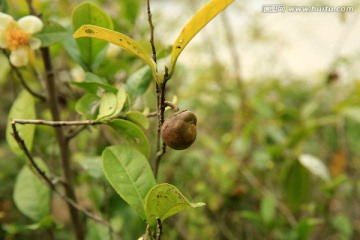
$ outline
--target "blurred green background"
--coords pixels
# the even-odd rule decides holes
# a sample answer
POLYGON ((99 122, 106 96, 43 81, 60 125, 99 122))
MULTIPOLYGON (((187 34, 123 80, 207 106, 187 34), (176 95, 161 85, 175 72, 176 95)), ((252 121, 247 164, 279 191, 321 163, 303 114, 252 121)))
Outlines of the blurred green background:
MULTIPOLYGON (((173 79, 168 84, 167 100, 175 99, 179 108, 193 111, 198 117, 197 139, 193 146, 184 151, 168 150, 161 163, 159 182, 167 182, 177 186, 192 202, 206 202, 206 207, 190 210, 170 218, 164 224, 163 239, 360 239, 360 85, 359 4, 355 1, 345 1, 340 4, 356 7, 353 13, 281 13, 267 14, 261 11, 263 4, 299 5, 299 1, 237 1, 199 33, 180 57, 173 79)), ((136 239, 144 233, 145 225, 137 216, 113 191, 104 179, 95 177, 100 169, 89 170, 91 161, 97 161, 101 152, 111 141, 101 129, 82 132, 71 144, 76 174, 76 182, 81 205, 92 211, 106 215, 121 233, 119 239, 136 239)), ((31 221, 20 213, 14 205, 12 194, 17 173, 24 164, 8 148, 5 138, 8 111, 22 86, 7 64, 6 58, 0 53, 0 225, 0 239, 42 239, 47 233, 43 230, 31 230, 31 221)), ((172 43, 184 24, 207 1, 152 0, 156 47, 160 56, 167 56, 172 43)), ((123 32, 148 46, 149 30, 144 1, 136 0, 91 0, 111 16, 115 30, 123 32)), ((64 119, 76 118, 75 103, 82 95, 68 83, 82 79, 84 72, 69 56, 61 42, 51 47, 57 79, 61 84, 60 94, 65 97, 62 113, 64 119)), ((119 48, 110 45, 104 60, 94 72, 114 85, 125 84, 129 76, 141 67, 143 63, 119 48)), ((56 21, 66 28, 70 26, 72 9, 83 1, 54 1, 40 0, 33 3, 46 19, 56 21)), ((58 155, 55 137, 51 128, 37 126, 34 153, 45 159, 56 159, 58 155)), ((69 228, 69 217, 62 211, 63 203, 55 197, 52 206, 58 239, 73 239, 69 228)), ((2 9, 16 18, 29 14, 26 2, 18 0, 2 0, 2 9)), ((156 108, 153 82, 145 94, 134 101, 132 108, 142 111, 145 107, 152 111, 156 108)), ((88 239, 107 239, 107 230, 88 220, 88 239)), ((34 75, 34 69, 26 68, 21 71, 35 89, 40 87, 34 75)), ((152 118, 150 128, 146 133, 151 142, 155 143, 156 123, 152 118)), ((302 5, 332 5, 341 3, 331 1, 302 1, 302 5)), ((44 106, 38 106, 39 116, 49 116, 44 106)), ((56 169, 56 163, 51 168, 56 169)))

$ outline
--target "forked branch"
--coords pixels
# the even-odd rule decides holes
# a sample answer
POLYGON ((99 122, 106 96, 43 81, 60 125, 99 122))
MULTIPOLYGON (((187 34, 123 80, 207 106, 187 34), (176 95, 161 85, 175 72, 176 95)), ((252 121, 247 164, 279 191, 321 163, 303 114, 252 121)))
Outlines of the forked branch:
MULTIPOLYGON (((91 213, 83 208, 74 201, 61 192, 57 187, 56 183, 53 179, 57 178, 52 178, 47 175, 46 172, 41 169, 32 156, 26 145, 24 141, 19 134, 16 128, 16 123, 23 124, 35 124, 36 120, 11 120, 11 126, 13 131, 12 134, 18 144, 18 145, 25 155, 29 160, 31 169, 39 176, 41 180, 45 182, 45 183, 53 192, 59 196, 66 202, 79 212, 81 212, 94 221, 105 226, 109 228, 110 232, 113 234, 117 234, 113 228, 110 223, 91 213)), ((44 124, 49 126, 53 126, 55 125, 44 124)), ((41 121, 43 120, 38 120, 41 121)), ((42 121, 45 122, 47 121, 42 121)))

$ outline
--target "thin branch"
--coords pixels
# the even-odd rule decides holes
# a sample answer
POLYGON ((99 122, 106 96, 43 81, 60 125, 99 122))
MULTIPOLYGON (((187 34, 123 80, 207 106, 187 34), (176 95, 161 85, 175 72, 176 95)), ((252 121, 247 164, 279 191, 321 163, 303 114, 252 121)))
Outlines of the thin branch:
POLYGON ((38 119, 36 120, 31 120, 17 119, 13 119, 13 123, 14 122, 18 124, 28 124, 45 125, 53 127, 70 126, 75 126, 82 125, 80 126, 87 125, 95 125, 103 123, 92 120, 73 121, 50 121, 38 119))
POLYGON ((72 131, 66 136, 66 140, 69 141, 76 136, 90 125, 98 125, 104 123, 92 120, 72 121, 51 121, 38 119, 34 120, 14 119, 13 120, 14 122, 19 124, 23 124, 23 125, 27 124, 44 125, 53 127, 72 126, 82 126, 72 131))
POLYGON ((147 113, 146 116, 147 118, 156 117, 157 116, 157 112, 149 112, 151 113, 147 113))
POLYGON ((32 2, 34 1, 31 0, 26 0, 27 2, 27 4, 29 8, 30 14, 40 17, 41 17, 41 14, 38 13, 34 7, 32 2))
MULTIPOLYGON (((57 121, 61 120, 60 116, 59 105, 57 97, 57 93, 55 81, 54 69, 52 64, 52 60, 49 47, 41 47, 41 54, 45 71, 45 82, 47 93, 47 98, 52 118, 52 120, 57 121)), ((66 182, 65 192, 67 197, 73 202, 76 203, 76 197, 72 178, 71 165, 70 152, 69 148, 68 141, 65 136, 61 126, 54 129, 55 130, 60 152, 62 171, 62 173, 66 182)), ((83 224, 80 218, 77 208, 68 202, 68 206, 71 218, 76 239, 78 240, 82 240, 85 238, 85 234, 83 224)), ((41 18, 42 16, 36 10, 33 5, 32 0, 27 0, 27 4, 29 8, 30 13, 41 18)))
POLYGON ((149 40, 151 45, 152 51, 152 57, 155 63, 157 62, 156 50, 154 42, 154 26, 152 22, 152 17, 150 5, 150 0, 147 0, 147 10, 148 20, 150 28, 150 40, 149 40))
POLYGON ((33 96, 37 98, 41 101, 46 101, 46 97, 38 93, 37 93, 33 90, 30 87, 26 82, 23 76, 17 67, 16 67, 10 62, 10 58, 8 52, 4 49, 2 49, 2 51, 8 60, 9 64, 11 68, 15 73, 19 79, 20 81, 20 82, 25 89, 26 90, 33 96))
POLYGON ((25 144, 24 140, 21 138, 16 128, 16 123, 13 119, 11 122, 11 126, 13 131, 12 134, 15 139, 17 142, 20 148, 24 153, 29 160, 32 167, 35 171, 45 182, 52 190, 56 191, 56 189, 55 185, 50 178, 48 178, 45 172, 41 169, 39 167, 34 160, 25 144))
POLYGON ((157 142, 156 146, 156 150, 155 165, 154 172, 155 178, 157 178, 159 165, 161 157, 162 156, 160 150, 161 152, 161 128, 162 124, 160 120, 161 118, 161 99, 160 86, 156 81, 156 88, 157 106, 157 138, 156 142, 157 142))
POLYGON ((173 103, 169 101, 164 101, 164 105, 171 108, 174 112, 178 112, 179 110, 179 109, 176 104, 173 103))
POLYGON ((152 230, 149 224, 148 223, 145 231, 145 233, 142 237, 141 240, 149 240, 149 238, 152 239, 155 237, 152 232, 152 230))
POLYGON ((24 141, 19 134, 16 128, 16 123, 19 123, 14 120, 11 121, 11 126, 13 131, 12 134, 21 149, 29 160, 30 162, 30 166, 35 172, 47 185, 51 190, 59 196, 66 202, 74 208, 81 212, 94 221, 107 227, 111 230, 112 233, 116 233, 109 222, 106 221, 91 213, 84 209, 80 206, 74 201, 59 191, 57 187, 56 186, 56 181, 53 181, 50 177, 46 175, 45 171, 42 170, 35 161, 27 147, 24 141))
MULTIPOLYGON (((167 67, 165 67, 164 81, 161 83, 156 82, 157 109, 158 126, 157 127, 157 151, 155 161, 155 165, 154 174, 156 179, 158 174, 161 158, 166 152, 166 146, 163 142, 161 145, 161 127, 164 121, 165 103, 165 90, 166 84, 169 78, 168 71, 167 67)), ((154 26, 152 22, 152 17, 150 5, 150 0, 146 0, 148 20, 150 28, 150 42, 152 50, 152 58, 156 64, 157 61, 156 48, 154 42, 154 26)))
POLYGON ((157 217, 156 219, 157 221, 157 229, 156 240, 161 240, 162 230, 162 224, 161 219, 157 217))
POLYGON ((84 125, 80 127, 79 127, 76 129, 72 129, 68 132, 66 137, 67 141, 69 141, 74 138, 84 130, 86 129, 90 129, 88 127, 88 125, 84 125))
POLYGON ((157 85, 158 113, 158 128, 157 135, 158 133, 157 146, 157 152, 155 162, 155 168, 154 172, 155 178, 157 178, 159 170, 161 160, 162 156, 166 153, 166 144, 164 143, 161 144, 161 128, 164 122, 165 102, 165 90, 166 82, 165 80, 161 86, 157 85))
POLYGON ((155 165, 155 169, 154 173, 156 180, 157 178, 160 166, 161 159, 162 157, 166 152, 166 146, 163 142, 161 149, 157 152, 156 156, 155 165))

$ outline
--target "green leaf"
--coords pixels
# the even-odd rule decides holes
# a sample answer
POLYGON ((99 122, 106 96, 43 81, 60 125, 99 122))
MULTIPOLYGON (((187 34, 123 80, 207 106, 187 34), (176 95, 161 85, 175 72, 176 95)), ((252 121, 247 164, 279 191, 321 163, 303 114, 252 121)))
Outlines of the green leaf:
POLYGON ((296 227, 296 230, 298 237, 297 239, 301 240, 305 240, 310 239, 311 233, 314 227, 319 224, 323 223, 323 221, 322 219, 310 218, 305 218, 301 220, 300 220, 296 227))
POLYGON ((106 81, 95 74, 90 72, 86 72, 84 79, 84 81, 80 82, 74 82, 70 83, 81 88, 91 93, 95 94, 97 93, 99 88, 101 88, 109 92, 111 92, 115 94, 118 92, 117 88, 107 83, 106 82, 106 81))
POLYGON ((137 71, 132 74, 128 79, 126 84, 126 88, 131 100, 133 100, 137 97, 141 96, 146 92, 150 85, 152 78, 151 70, 148 69, 150 68, 144 67, 137 71))
POLYGON ((121 111, 123 109, 127 99, 127 95, 126 91, 122 88, 119 88, 116 95, 117 99, 117 106, 115 112, 114 111, 113 116, 117 116, 121 111))
MULTIPOLYGON (((28 166, 24 166, 19 173, 16 180, 14 189, 13 198, 16 205, 19 210, 25 215, 35 221, 38 221, 49 214, 50 204, 50 189, 32 172, 28 166)), ((49 172, 48 171, 44 163, 39 159, 35 159, 40 168, 45 172, 49 172)))
POLYGON ((148 129, 149 125, 149 121, 147 117, 142 113, 137 111, 130 111, 132 112, 128 112, 125 114, 125 118, 130 121, 138 125, 139 126, 143 127, 144 129, 148 129))
POLYGON ((193 208, 200 207, 206 205, 203 203, 190 203, 176 187, 172 185, 167 183, 162 183, 164 184, 159 184, 153 187, 150 191, 146 197, 145 204, 145 211, 147 223, 155 227, 157 223, 156 218, 160 218, 162 222, 167 218, 189 208, 193 208))
POLYGON ((41 40, 41 46, 43 47, 47 47, 57 42, 62 40, 66 37, 67 33, 66 29, 60 25, 54 22, 47 22, 41 32, 38 33, 33 36, 41 40))
MULTIPOLYGON (((18 144, 14 138, 11 134, 13 131, 10 123, 12 119, 35 119, 36 117, 35 108, 35 104, 33 96, 26 91, 24 89, 19 95, 13 104, 11 108, 9 113, 6 134, 6 138, 11 150, 19 156, 22 156, 23 154, 22 150, 19 148, 18 144)), ((35 125, 31 124, 23 125, 17 124, 16 127, 19 134, 22 138, 24 140, 25 144, 30 151, 32 148, 35 130, 35 125)))
POLYGON ((3 54, 1 54, 0 57, 0 67, 1 65, 0 72, 0 88, 2 88, 4 84, 8 81, 8 74, 11 68, 9 62, 9 61, 5 55, 3 54))
POLYGON ((72 35, 73 35, 73 33, 72 29, 67 29, 67 33, 65 38, 63 39, 62 44, 64 48, 71 58, 77 63, 86 71, 91 71, 90 66, 87 66, 85 62, 82 59, 80 55, 80 51, 75 40, 72 35))
POLYGON ((98 120, 104 120, 110 118, 114 114, 117 107, 117 101, 118 103, 117 96, 114 94, 109 92, 105 92, 102 96, 100 101, 99 112, 97 119, 98 120))
POLYGON ((94 222, 93 220, 87 220, 87 230, 86 240, 100 240, 98 239, 105 240, 110 240, 112 239, 110 235, 109 237, 109 231, 108 227, 105 226, 94 222))
POLYGON ((8 0, 0 0, 0 12, 7 13, 9 8, 7 1, 8 0))
POLYGON ((133 123, 129 121, 121 119, 115 119, 107 124, 111 127, 125 139, 130 145, 130 146, 134 147, 142 153, 145 155, 143 156, 149 157, 150 151, 150 145, 146 136, 140 128, 133 123))
POLYGON ((103 176, 103 172, 101 170, 101 158, 98 156, 94 157, 86 157, 80 160, 79 163, 84 170, 91 176, 95 178, 99 179, 103 176))
POLYGON ((241 211, 240 216, 241 214, 241 217, 249 221, 251 221, 251 223, 258 227, 263 227, 261 216, 256 212, 255 212, 244 210, 245 211, 241 211))
POLYGON ((89 83, 94 83, 98 84, 98 87, 100 87, 105 90, 111 92, 115 94, 117 93, 117 88, 106 82, 106 80, 91 72, 87 72, 85 73, 84 82, 89 83))
POLYGON ((332 224, 341 237, 340 239, 351 239, 354 231, 353 226, 349 217, 345 215, 340 213, 332 218, 331 221, 332 224))
POLYGON ((153 173, 147 159, 137 150, 131 147, 122 145, 108 147, 104 150, 102 156, 102 165, 105 176, 116 191, 127 203, 137 211, 142 219, 145 219, 144 204, 146 195, 156 183, 153 173))
POLYGON ((120 4, 120 16, 122 16, 121 20, 123 21, 127 20, 129 23, 129 27, 133 27, 135 24, 136 19, 140 12, 141 8, 141 2, 136 0, 122 0, 117 2, 120 4))
POLYGON ((92 39, 92 38, 101 39, 110 42, 123 48, 134 54, 143 60, 149 65, 152 70, 153 76, 155 78, 157 77, 156 70, 156 65, 154 61, 150 57, 139 43, 127 36, 121 33, 104 28, 92 25, 82 25, 74 34, 74 38, 82 38, 84 37, 92 39))
POLYGON ((25 225, 24 228, 28 230, 32 230, 33 231, 41 229, 48 229, 54 226, 55 223, 54 220, 51 215, 47 215, 39 221, 39 222, 28 225, 25 225))
POLYGON ((85 116, 86 119, 94 119, 96 118, 96 114, 98 110, 100 99, 101 98, 94 94, 86 94, 80 98, 77 102, 75 106, 75 110, 80 114, 85 116))
POLYGON ((276 199, 271 195, 266 195, 265 198, 262 199, 261 204, 261 210, 260 210, 263 221, 267 224, 271 223, 272 219, 273 220, 276 208, 276 199))
MULTIPOLYGON (((72 25, 74 33, 78 29, 83 25, 87 24, 91 24, 95 25, 109 29, 113 29, 113 24, 109 16, 101 9, 95 5, 88 2, 86 2, 79 5, 74 11, 72 17, 72 25)), ((77 44, 80 51, 81 59, 87 66, 89 70, 94 68, 93 64, 99 61, 98 57, 102 58, 104 56, 100 56, 101 51, 107 46, 107 42, 101 41, 96 39, 89 38, 85 38, 81 39, 76 39, 77 44)))
POLYGON ((97 120, 101 120, 103 121, 113 117, 116 117, 121 111, 126 103, 127 95, 124 89, 120 88, 117 91, 116 95, 110 92, 105 92, 101 98, 99 110, 99 114, 97 118, 97 120))
POLYGON ((294 210, 298 209, 299 205, 304 202, 309 195, 309 189, 311 185, 310 183, 308 171, 298 162, 300 161, 295 161, 290 167, 286 175, 286 178, 283 180, 284 184, 285 195, 285 199, 290 207, 294 210))
POLYGON ((177 59, 182 51, 195 35, 205 26, 217 15, 230 5, 235 0, 212 0, 196 13, 192 18, 185 26, 176 40, 173 45, 169 75, 172 76, 176 63, 177 59))

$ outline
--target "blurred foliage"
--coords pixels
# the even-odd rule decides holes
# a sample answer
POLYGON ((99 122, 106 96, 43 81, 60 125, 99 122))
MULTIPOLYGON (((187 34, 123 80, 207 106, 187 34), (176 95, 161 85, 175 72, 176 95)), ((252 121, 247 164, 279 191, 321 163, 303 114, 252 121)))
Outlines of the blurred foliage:
MULTIPOLYGON (((163 225, 164 239, 282 239, 286 240, 319 239, 360 239, 360 87, 359 80, 351 71, 360 58, 353 56, 336 61, 334 69, 319 74, 317 79, 295 78, 283 74, 245 81, 228 66, 219 62, 212 54, 205 66, 197 65, 196 72, 190 72, 180 65, 168 87, 168 100, 176 96, 180 109, 191 109, 198 117, 198 136, 194 146, 184 151, 168 150, 162 160, 158 182, 167 182, 175 185, 186 195, 193 196, 194 202, 206 202, 206 207, 172 217, 163 225), (318 177, 309 165, 304 165, 298 158, 304 154, 310 154, 320 160, 330 174, 329 180, 318 177), (340 68, 347 72, 344 76, 336 71, 340 68)), ((58 239, 72 239, 69 217, 62 210, 66 206, 54 196, 51 209, 53 219, 45 218, 35 222, 20 213, 12 199, 15 180, 24 162, 11 152, 6 143, 6 122, 10 107, 22 88, 17 78, 7 65, 5 55, 0 55, 0 161, 0 239, 45 239, 49 233, 44 227, 52 226, 58 239)), ((109 129, 92 128, 82 132, 71 142, 76 178, 77 192, 81 205, 108 218, 123 239, 136 239, 144 233, 145 224, 128 205, 119 198, 106 182, 100 169, 99 158, 103 149, 111 143, 119 141, 109 129)), ((126 87, 131 93, 132 110, 156 110, 154 83, 149 83, 148 72, 141 68, 143 63, 131 55, 109 45, 106 55, 93 71, 110 85, 126 87), (140 83, 134 75, 144 79, 140 83)), ((51 47, 57 78, 61 85, 60 96, 63 104, 62 115, 63 119, 78 119, 77 102, 85 93, 75 84, 81 80, 94 78, 79 67, 68 53, 72 34, 70 30, 65 39, 51 47)), ((111 16, 115 29, 128 34, 139 40, 149 38, 143 0, 93 1, 111 16)), ((45 126, 36 126, 33 148, 49 166, 49 171, 60 175, 58 161, 59 154, 53 129, 45 126)), ((48 19, 59 23, 66 29, 71 29, 70 12, 83 1, 34 1, 35 7, 48 19)), ((0 9, 17 18, 29 14, 25 1, 1 1, 0 9)), ((88 232, 87 239, 107 239, 107 229, 87 219, 88 232)), ((41 84, 33 77, 33 69, 26 68, 20 70, 34 89, 40 89, 41 84)), ((150 126, 146 133, 150 140, 153 156, 156 122, 150 118, 150 126)), ((37 104, 37 118, 49 119, 49 113, 45 105, 37 104)), ((159 52, 167 50, 168 46, 162 45, 167 34, 156 33, 159 52)), ((224 42, 225 47, 236 53, 236 46, 224 42)), ((243 6, 238 4, 234 11, 245 11, 243 6)), ((254 32, 260 30, 251 25, 247 31, 254 32)), ((208 42, 207 48, 215 52, 215 46, 208 42)), ((41 68, 41 62, 35 62, 36 66, 41 68)))

